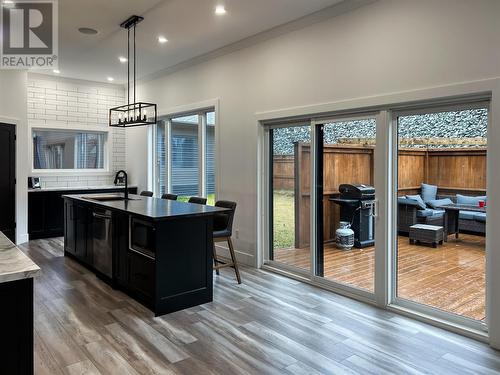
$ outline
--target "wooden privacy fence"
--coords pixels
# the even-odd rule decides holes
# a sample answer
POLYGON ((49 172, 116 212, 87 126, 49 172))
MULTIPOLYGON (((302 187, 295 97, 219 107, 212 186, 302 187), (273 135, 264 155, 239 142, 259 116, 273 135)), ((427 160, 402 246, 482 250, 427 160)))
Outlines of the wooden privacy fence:
MULTIPOLYGON (((483 195, 486 191, 486 148, 430 149, 401 148, 398 153, 398 187, 399 195, 418 194, 422 182, 437 185, 439 194, 454 194, 483 195)), ((323 197, 324 224, 323 228, 325 241, 330 241, 334 239, 339 220, 339 206, 328 200, 338 194, 338 185, 345 183, 374 185, 374 145, 338 145, 325 145, 323 159, 324 166, 323 197)), ((284 156, 275 156, 273 162, 273 190, 294 190, 295 230, 295 248, 301 248, 309 245, 310 233, 310 145, 306 143, 294 143, 294 155, 284 156)))

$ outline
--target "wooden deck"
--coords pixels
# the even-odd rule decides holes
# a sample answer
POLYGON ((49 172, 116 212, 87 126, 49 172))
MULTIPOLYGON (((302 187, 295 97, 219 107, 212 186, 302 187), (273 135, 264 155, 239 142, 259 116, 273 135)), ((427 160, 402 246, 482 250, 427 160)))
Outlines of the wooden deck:
MULTIPOLYGON (((437 248, 419 245, 409 245, 407 237, 399 237, 398 262, 398 296, 410 300, 478 320, 483 320, 485 316, 485 238, 471 235, 460 235, 458 241, 450 236, 448 242, 437 248)), ((347 251, 338 250, 333 244, 326 244, 325 249, 325 277, 329 279, 371 291, 374 289, 374 248, 354 249, 347 251)), ((309 248, 302 249, 275 249, 274 260, 309 270, 310 254, 309 248)))

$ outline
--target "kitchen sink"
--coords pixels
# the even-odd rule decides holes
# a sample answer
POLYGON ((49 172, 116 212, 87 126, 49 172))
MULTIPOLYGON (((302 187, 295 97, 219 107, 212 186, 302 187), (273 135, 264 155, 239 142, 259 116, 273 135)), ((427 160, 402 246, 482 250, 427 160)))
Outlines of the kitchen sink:
POLYGON ((104 195, 102 196, 82 196, 82 198, 92 200, 104 202, 109 201, 117 201, 134 200, 138 200, 140 199, 130 198, 126 199, 121 195, 104 195))

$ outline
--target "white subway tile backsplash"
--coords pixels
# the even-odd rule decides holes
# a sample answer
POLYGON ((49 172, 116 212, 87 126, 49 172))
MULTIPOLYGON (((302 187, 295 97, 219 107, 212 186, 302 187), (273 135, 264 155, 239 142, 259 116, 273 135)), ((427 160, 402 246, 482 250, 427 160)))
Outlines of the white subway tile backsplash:
POLYGON ((35 113, 35 119, 46 120, 57 120, 56 115, 52 115, 42 114, 35 113))
POLYGON ((98 89, 94 87, 86 86, 79 86, 77 89, 78 92, 90 94, 96 94, 98 93, 98 89))
MULTIPOLYGON (((108 130, 108 108, 124 104, 125 91, 120 89, 93 87, 86 83, 79 84, 78 82, 65 80, 57 81, 46 80, 37 78, 28 78, 28 122, 30 126, 59 126, 71 129, 83 129, 89 126, 98 126, 108 130)), ((125 168, 125 159, 126 133, 121 129, 112 129, 112 142, 108 143, 112 150, 110 161, 110 173, 93 175, 88 173, 84 175, 54 175, 41 177, 41 187, 67 187, 112 185, 114 177, 114 171, 125 168)))
POLYGON ((67 115, 67 111, 65 110, 51 110, 47 109, 45 112, 46 114, 53 115, 59 115, 63 116, 67 115))
POLYGON ((33 119, 29 119, 28 123, 29 123, 30 126, 35 126, 33 127, 40 126, 44 126, 46 124, 45 120, 36 119, 34 113, 33 115, 33 119))
POLYGON ((61 82, 57 82, 56 85, 57 89, 61 91, 76 92, 78 87, 77 85, 71 83, 61 82))
POLYGON ((46 90, 45 88, 45 93, 48 94, 50 94, 62 96, 62 95, 66 96, 67 95, 63 92, 59 91, 55 89, 53 89, 47 88, 46 90))
POLYGON ((56 89, 57 87, 56 82, 52 81, 44 80, 37 80, 33 83, 35 87, 46 88, 56 89))
POLYGON ((115 94, 115 90, 110 88, 98 88, 98 94, 108 96, 114 96, 115 94))

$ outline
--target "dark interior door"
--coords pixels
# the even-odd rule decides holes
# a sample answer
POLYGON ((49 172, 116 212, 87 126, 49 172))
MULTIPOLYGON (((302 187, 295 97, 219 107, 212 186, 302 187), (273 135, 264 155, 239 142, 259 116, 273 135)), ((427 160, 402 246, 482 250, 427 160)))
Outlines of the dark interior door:
POLYGON ((15 230, 16 226, 15 219, 15 139, 15 126, 7 124, 0 123, 0 229, 11 241, 15 242, 15 230))

